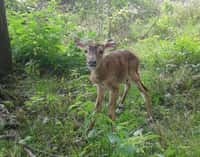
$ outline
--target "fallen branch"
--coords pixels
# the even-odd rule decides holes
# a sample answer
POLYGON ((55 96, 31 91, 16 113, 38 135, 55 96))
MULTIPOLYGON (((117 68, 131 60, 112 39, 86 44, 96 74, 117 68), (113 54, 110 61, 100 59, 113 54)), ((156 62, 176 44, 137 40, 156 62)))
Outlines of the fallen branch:
POLYGON ((32 153, 32 152, 29 148, 25 147, 24 146, 24 151, 31 157, 36 157, 36 155, 32 153))
POLYGON ((16 136, 14 135, 0 135, 0 140, 4 139, 7 140, 15 140, 16 138, 16 136))
MULTIPOLYGON (((34 155, 32 152, 35 152, 43 154, 46 156, 51 157, 64 157, 64 156, 60 155, 52 154, 48 152, 44 151, 34 148, 31 147, 25 144, 24 144, 17 142, 17 144, 21 145, 24 149, 25 151, 25 149, 32 153, 34 155)), ((35 156, 30 156, 30 154, 28 155, 31 157, 37 157, 35 156)), ((66 155, 65 157, 68 157, 66 155)))
MULTIPOLYGON (((46 155, 44 156, 53 157, 64 157, 63 155, 58 155, 47 152, 39 149, 33 148, 26 144, 22 143, 18 141, 17 140, 16 144, 20 145, 24 150, 30 157, 35 157, 37 156, 33 153, 37 153, 35 152, 42 154, 46 155)), ((0 140, 16 140, 16 135, 0 135, 0 140)), ((66 157, 68 156, 64 156, 66 157)))

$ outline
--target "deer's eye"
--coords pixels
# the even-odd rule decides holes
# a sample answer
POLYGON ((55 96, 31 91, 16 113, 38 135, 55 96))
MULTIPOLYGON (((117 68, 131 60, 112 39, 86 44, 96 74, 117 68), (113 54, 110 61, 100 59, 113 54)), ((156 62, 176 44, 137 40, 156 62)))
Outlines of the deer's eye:
POLYGON ((102 54, 103 54, 103 50, 100 50, 99 53, 102 54))
POLYGON ((83 51, 86 53, 89 51, 85 50, 83 51))

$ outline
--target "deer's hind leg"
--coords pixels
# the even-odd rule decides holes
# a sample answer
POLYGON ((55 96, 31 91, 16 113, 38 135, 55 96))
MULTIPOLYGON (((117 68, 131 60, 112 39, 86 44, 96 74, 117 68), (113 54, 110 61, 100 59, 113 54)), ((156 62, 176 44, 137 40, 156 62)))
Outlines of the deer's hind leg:
POLYGON ((124 91, 122 97, 120 99, 118 107, 116 111, 116 113, 119 113, 117 114, 121 113, 124 109, 124 102, 129 90, 131 85, 130 80, 127 79, 124 87, 124 91))
POLYGON ((137 87, 140 91, 142 96, 143 96, 145 101, 146 107, 147 112, 148 120, 151 121, 153 120, 152 115, 152 107, 151 98, 149 94, 148 90, 142 82, 141 83, 140 77, 138 72, 133 72, 131 75, 132 80, 136 83, 137 87))

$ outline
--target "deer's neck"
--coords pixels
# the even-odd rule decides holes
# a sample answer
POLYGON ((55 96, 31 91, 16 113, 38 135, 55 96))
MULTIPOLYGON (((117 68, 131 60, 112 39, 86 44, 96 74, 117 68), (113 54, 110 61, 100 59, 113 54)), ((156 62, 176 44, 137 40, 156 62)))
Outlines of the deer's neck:
POLYGON ((104 75, 104 71, 105 71, 103 67, 104 67, 102 60, 96 67, 95 69, 91 71, 90 76, 90 80, 94 83, 101 83, 103 81, 104 75))

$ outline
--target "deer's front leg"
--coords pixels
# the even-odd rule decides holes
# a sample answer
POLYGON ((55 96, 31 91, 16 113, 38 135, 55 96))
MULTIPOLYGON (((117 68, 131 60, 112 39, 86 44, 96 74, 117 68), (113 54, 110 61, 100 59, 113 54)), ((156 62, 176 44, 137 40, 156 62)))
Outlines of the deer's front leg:
MULTIPOLYGON (((104 96, 104 90, 105 90, 103 86, 101 85, 97 85, 97 95, 95 107, 95 112, 100 112, 102 107, 102 104, 104 96)), ((89 129, 89 130, 92 129, 95 123, 95 119, 94 119, 90 122, 89 129)))
POLYGON ((112 87, 110 91, 109 104, 109 109, 108 114, 110 118, 114 121, 115 119, 115 108, 118 96, 119 90, 119 88, 117 87, 113 88, 112 87))
POLYGON ((95 112, 100 112, 102 107, 102 103, 104 96, 104 87, 101 85, 97 85, 97 95, 96 102, 95 107, 96 105, 95 112))

